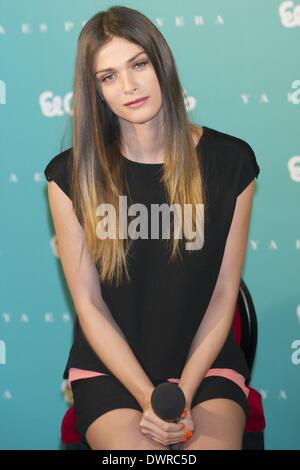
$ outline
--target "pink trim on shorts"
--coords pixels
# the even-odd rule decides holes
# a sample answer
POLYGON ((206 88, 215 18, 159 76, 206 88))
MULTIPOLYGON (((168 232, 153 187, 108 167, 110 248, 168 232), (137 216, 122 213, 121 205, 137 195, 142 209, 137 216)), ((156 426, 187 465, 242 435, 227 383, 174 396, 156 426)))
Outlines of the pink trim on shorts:
MULTIPOLYGON (((245 383, 245 377, 236 371, 232 369, 226 368, 213 368, 208 370, 207 374, 203 377, 216 376, 221 376, 227 378, 232 381, 236 383, 244 392, 247 398, 249 394, 249 389, 245 383)), ((71 381, 75 380, 87 378, 104 375, 110 375, 108 374, 76 368, 70 368, 68 378, 68 387, 71 388, 71 381)), ((167 381, 171 382, 178 383, 180 379, 178 378, 168 378, 167 381)))
MULTIPOLYGON (((250 390, 249 389, 245 383, 245 377, 236 371, 232 369, 226 368, 211 368, 213 369, 209 369, 207 373, 204 377, 205 378, 211 376, 221 376, 227 378, 232 381, 236 383, 244 392, 247 398, 249 394, 250 390)), ((178 383, 180 379, 176 378, 170 378, 166 381, 178 383)))
POLYGON ((109 374, 100 373, 93 371, 86 370, 77 368, 71 368, 69 369, 68 382, 68 387, 71 388, 71 381, 81 379, 93 377, 96 376, 107 375, 109 374))

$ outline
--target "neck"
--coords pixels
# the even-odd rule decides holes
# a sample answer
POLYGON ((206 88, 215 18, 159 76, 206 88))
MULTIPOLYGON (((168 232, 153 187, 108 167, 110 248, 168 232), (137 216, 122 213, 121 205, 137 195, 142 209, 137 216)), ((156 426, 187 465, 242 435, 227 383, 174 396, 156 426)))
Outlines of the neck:
POLYGON ((159 112, 153 119, 144 123, 132 123, 124 120, 120 120, 121 132, 121 151, 124 156, 132 160, 143 163, 161 163, 164 159, 164 142, 163 127, 160 122, 161 120, 161 113, 159 112))

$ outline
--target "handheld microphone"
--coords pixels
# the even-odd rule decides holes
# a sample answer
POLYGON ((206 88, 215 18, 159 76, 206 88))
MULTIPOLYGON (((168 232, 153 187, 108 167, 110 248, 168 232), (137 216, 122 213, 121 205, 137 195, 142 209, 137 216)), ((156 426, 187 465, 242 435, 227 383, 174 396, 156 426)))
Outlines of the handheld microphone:
POLYGON ((169 382, 162 382, 155 387, 152 393, 151 398, 151 405, 154 412, 162 419, 169 422, 176 422, 180 421, 182 413, 185 407, 186 401, 185 396, 181 388, 177 384, 169 382))

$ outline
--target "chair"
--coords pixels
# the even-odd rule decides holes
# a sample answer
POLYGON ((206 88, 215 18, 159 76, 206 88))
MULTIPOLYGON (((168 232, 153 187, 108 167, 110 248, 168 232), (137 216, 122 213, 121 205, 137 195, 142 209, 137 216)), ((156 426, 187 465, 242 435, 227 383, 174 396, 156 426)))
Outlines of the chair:
MULTIPOLYGON (((233 325, 234 341, 240 346, 244 353, 247 361, 250 372, 252 371, 256 351, 257 339, 257 320, 256 313, 252 298, 244 280, 241 279, 233 325)), ((249 412, 244 432, 242 450, 264 450, 264 438, 265 420, 262 403, 262 398, 259 392, 247 384, 250 391, 248 396, 249 412)), ((80 437, 76 430, 76 418, 73 406, 70 406, 64 416, 61 425, 61 440, 63 445, 66 450, 90 450, 89 446, 81 441, 80 437)))
MULTIPOLYGON (((234 339, 243 351, 251 373, 252 370, 256 352, 257 341, 258 333, 256 312, 251 295, 244 280, 241 279, 237 302, 236 310, 233 322, 234 339)), ((248 396, 249 412, 245 427, 243 438, 243 443, 242 450, 264 450, 264 430, 266 424, 263 409, 261 394, 247 383, 250 391, 248 396)))

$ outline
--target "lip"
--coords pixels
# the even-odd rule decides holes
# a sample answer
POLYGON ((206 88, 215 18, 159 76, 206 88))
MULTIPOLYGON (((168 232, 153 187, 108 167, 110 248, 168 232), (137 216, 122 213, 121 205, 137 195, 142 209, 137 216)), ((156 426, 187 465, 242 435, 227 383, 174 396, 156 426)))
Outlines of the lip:
POLYGON ((139 98, 136 100, 126 103, 125 106, 132 106, 140 104, 146 101, 149 97, 147 96, 145 97, 139 98))

